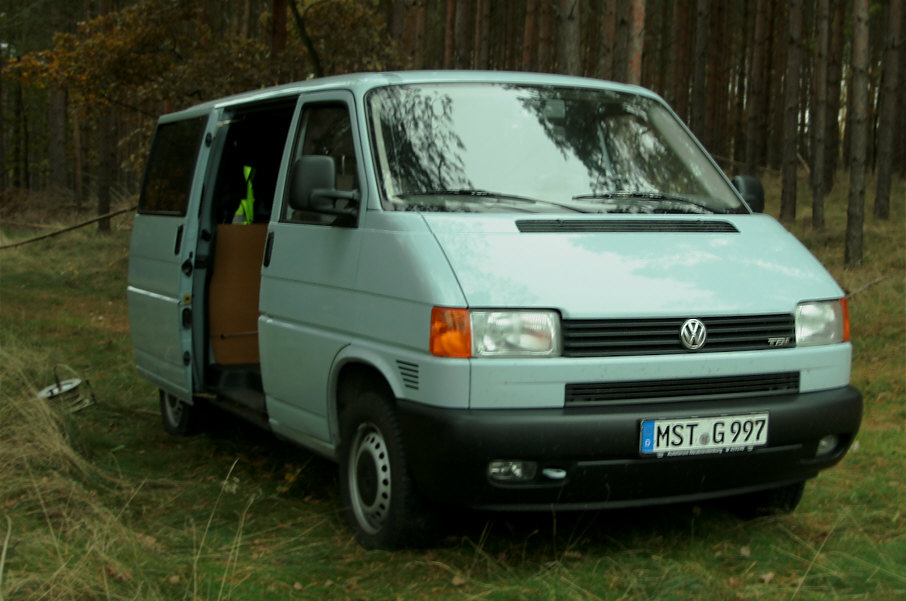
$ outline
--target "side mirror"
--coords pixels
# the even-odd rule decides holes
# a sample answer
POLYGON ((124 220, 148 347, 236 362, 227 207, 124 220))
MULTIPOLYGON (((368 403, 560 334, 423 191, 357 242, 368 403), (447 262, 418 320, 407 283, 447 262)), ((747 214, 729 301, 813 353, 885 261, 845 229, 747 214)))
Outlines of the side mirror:
POLYGON ((342 191, 336 189, 336 173, 334 160, 331 156, 313 155, 304 155, 294 162, 290 176, 290 189, 289 204, 295 210, 324 213, 341 216, 354 217, 357 213, 355 206, 344 208, 338 208, 334 205, 336 200, 341 199, 352 201, 353 206, 357 204, 358 198, 358 191, 342 191))
POLYGON ((757 177, 744 175, 737 175, 732 178, 731 182, 736 189, 753 212, 760 213, 764 212, 764 192, 762 184, 757 177))

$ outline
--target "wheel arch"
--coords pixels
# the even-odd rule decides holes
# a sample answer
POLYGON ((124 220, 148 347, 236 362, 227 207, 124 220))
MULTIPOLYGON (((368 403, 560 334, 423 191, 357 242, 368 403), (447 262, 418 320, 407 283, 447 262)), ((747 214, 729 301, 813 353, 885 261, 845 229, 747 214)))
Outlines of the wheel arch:
POLYGON ((340 416, 345 407, 364 390, 372 390, 383 395, 391 402, 395 402, 403 387, 398 374, 377 354, 346 346, 336 357, 330 382, 328 415, 331 441, 336 449, 340 443, 340 416))

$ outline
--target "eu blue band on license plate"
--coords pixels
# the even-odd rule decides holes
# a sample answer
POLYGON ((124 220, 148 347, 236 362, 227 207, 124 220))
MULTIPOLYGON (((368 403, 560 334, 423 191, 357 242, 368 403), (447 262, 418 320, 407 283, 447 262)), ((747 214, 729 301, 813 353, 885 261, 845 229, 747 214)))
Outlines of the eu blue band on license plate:
POLYGON ((669 419, 651 419, 641 421, 640 450, 641 455, 674 456, 744 452, 768 444, 769 414, 765 413, 669 419))

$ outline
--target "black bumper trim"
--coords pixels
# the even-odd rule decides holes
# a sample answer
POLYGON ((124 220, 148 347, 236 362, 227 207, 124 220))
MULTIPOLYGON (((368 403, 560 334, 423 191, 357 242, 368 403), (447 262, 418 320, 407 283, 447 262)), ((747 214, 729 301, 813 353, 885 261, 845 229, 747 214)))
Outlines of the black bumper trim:
POLYGON ((475 508, 522 509, 626 507, 703 499, 763 489, 810 478, 841 461, 858 431, 862 413, 862 396, 856 388, 846 387, 819 392, 750 398, 745 400, 645 404, 632 406, 510 410, 457 410, 438 408, 402 400, 398 401, 398 412, 412 477, 422 492, 431 499, 475 508), (770 411, 771 422, 768 445, 750 452, 668 458, 641 457, 638 452, 641 419, 663 419, 770 411), (489 482, 485 472, 490 460, 527 460, 539 462, 538 477, 529 483, 505 486, 489 482), (816 459, 817 440, 828 433, 840 436, 840 444, 832 453, 816 459), (556 482, 540 475, 544 467, 565 469, 568 477, 556 482))

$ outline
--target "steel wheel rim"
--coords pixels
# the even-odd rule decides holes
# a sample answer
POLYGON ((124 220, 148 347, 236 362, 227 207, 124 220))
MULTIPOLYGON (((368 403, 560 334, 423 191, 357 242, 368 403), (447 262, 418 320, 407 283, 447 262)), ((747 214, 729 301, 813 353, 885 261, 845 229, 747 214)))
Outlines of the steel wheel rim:
POLYGON ((381 530, 389 512, 391 497, 391 477, 389 452, 381 432, 372 424, 361 424, 356 433, 355 438, 350 450, 350 461, 347 475, 350 493, 351 506, 357 521, 367 534, 376 534, 381 530))
POLYGON ((165 392, 164 397, 164 401, 165 413, 169 423, 175 426, 179 425, 183 415, 184 407, 182 402, 177 398, 165 392))

